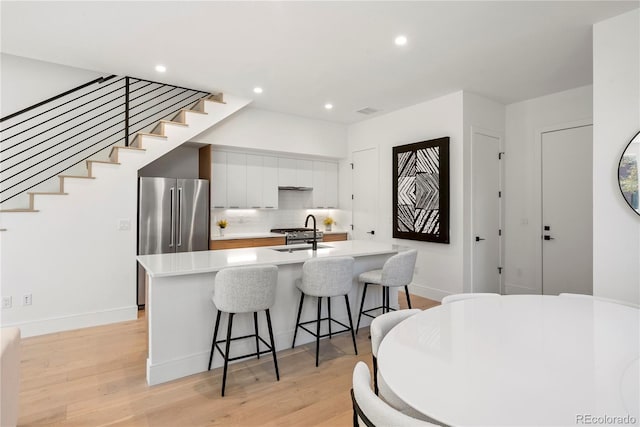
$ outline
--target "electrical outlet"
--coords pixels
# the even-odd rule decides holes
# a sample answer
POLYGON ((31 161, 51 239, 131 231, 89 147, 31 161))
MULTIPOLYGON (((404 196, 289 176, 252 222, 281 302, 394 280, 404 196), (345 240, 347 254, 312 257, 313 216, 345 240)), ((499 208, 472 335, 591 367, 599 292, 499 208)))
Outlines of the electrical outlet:
POLYGON ((23 306, 32 305, 32 294, 25 294, 23 297, 23 306))
POLYGON ((128 219, 119 219, 118 224, 118 230, 121 231, 126 231, 130 230, 131 226, 131 221, 128 219))
POLYGON ((2 297, 2 307, 3 309, 7 309, 12 307, 12 297, 10 296, 6 296, 2 297))

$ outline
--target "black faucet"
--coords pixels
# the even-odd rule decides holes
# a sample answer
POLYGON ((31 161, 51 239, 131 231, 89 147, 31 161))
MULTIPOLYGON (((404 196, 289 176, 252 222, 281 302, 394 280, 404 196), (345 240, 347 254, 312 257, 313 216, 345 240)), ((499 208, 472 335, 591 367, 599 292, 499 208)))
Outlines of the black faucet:
POLYGON ((313 236, 312 249, 313 251, 317 251, 317 240, 316 227, 317 225, 315 216, 311 214, 309 214, 306 218, 305 223, 305 227, 308 227, 308 222, 309 218, 313 218, 313 236))

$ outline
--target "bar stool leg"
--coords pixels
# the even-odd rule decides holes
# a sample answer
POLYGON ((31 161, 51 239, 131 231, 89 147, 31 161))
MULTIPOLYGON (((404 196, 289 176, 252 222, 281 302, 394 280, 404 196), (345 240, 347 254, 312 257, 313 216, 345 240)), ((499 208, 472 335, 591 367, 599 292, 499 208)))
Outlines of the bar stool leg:
POLYGON ((374 356, 372 356, 373 363, 373 367, 374 387, 374 391, 377 396, 379 394, 379 390, 377 382, 377 373, 378 369, 377 364, 377 358, 374 356))
POLYGON ((297 335, 297 333, 300 321, 301 314, 303 306, 304 297, 304 293, 301 293, 301 297, 300 299, 299 306, 294 334, 292 346, 292 348, 294 348, 297 335))
POLYGON ((350 305, 348 297, 348 295, 345 295, 345 299, 348 316, 350 330, 353 342, 355 354, 357 355, 358 354, 356 342, 355 335, 352 322, 352 318, 350 309, 350 305))
POLYGON ((389 313, 390 311, 390 289, 389 287, 385 287, 386 299, 386 312, 389 313))
POLYGON ((317 312, 316 345, 316 367, 320 366, 319 365, 319 345, 320 341, 321 319, 321 303, 322 297, 318 297, 317 306, 317 312))
POLYGON ((357 322, 356 330, 356 334, 358 332, 364 304, 368 283, 364 283, 363 293, 360 308, 360 310, 357 322))
POLYGON ((405 285, 405 292, 407 300, 409 310, 410 309, 412 308, 411 304, 410 297, 408 289, 408 285, 405 285))
POLYGON ((221 315, 221 313, 218 309, 214 328, 214 331, 211 350, 210 358, 208 368, 208 370, 211 370, 212 360, 215 349, 219 324, 221 315))
POLYGON ((233 321, 234 313, 229 313, 228 326, 226 346, 226 349, 224 357, 224 363, 223 378, 221 395, 224 397, 226 382, 228 365, 231 337, 232 325, 233 321))
POLYGON ((385 287, 381 286, 382 294, 382 312, 383 314, 387 312, 386 307, 387 306, 386 301, 386 296, 385 287))
POLYGON ((269 309, 266 310, 266 315, 269 333, 270 339, 270 343, 273 357, 277 380, 279 381, 279 371, 277 362, 275 345, 273 335, 270 313, 269 309))
POLYGON ((259 346, 258 329, 258 325, 257 312, 255 312, 253 313, 254 321, 255 339, 256 343, 256 349, 257 359, 261 358, 260 357, 259 346))
POLYGON ((331 312, 331 297, 329 297, 327 298, 328 310, 328 319, 329 337, 331 340, 332 336, 332 329, 331 325, 332 321, 331 312))

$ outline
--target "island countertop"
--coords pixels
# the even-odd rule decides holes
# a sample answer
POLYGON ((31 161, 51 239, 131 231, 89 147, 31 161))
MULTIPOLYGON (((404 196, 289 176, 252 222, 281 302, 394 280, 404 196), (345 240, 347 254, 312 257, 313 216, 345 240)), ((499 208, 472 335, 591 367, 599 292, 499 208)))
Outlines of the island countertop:
POLYGON ((349 241, 327 242, 318 242, 318 249, 315 254, 311 249, 303 250, 294 250, 297 248, 310 246, 308 244, 234 249, 148 255, 143 255, 136 257, 150 277, 166 277, 215 272, 227 267, 249 265, 262 265, 266 264, 279 265, 302 263, 310 258, 317 257, 354 256, 355 257, 397 253, 402 247, 397 245, 366 240, 351 240, 349 241), (276 249, 293 249, 293 252, 281 252, 276 249))

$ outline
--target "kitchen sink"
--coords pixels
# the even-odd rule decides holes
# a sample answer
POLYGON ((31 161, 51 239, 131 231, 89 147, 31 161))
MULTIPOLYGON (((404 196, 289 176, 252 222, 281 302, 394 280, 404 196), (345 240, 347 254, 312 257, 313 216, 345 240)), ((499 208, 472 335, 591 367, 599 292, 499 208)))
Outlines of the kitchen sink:
MULTIPOLYGON (((303 246, 297 246, 289 248, 282 248, 272 249, 272 250, 280 252, 288 252, 290 253, 298 251, 303 251, 310 250, 312 249, 312 245, 307 245, 303 246)), ((317 247, 318 249, 327 248, 331 248, 331 246, 323 245, 318 243, 317 247)))

